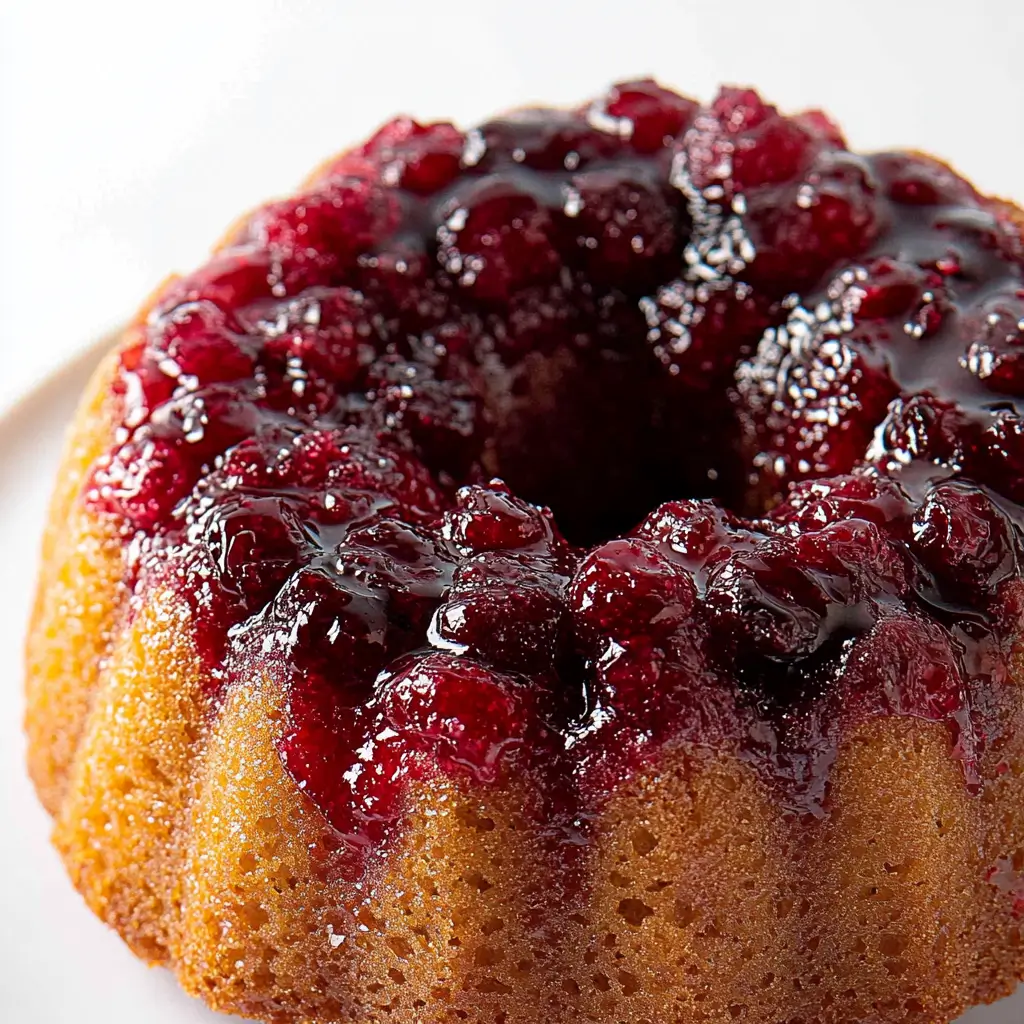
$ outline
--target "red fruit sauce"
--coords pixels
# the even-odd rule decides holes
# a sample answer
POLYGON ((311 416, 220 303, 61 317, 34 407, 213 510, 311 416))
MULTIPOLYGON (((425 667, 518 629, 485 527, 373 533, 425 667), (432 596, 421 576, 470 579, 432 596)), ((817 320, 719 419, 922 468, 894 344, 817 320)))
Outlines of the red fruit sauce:
POLYGON ((978 760, 1007 714, 1000 698, 1018 628, 1024 459, 1024 281, 1020 236, 1008 213, 938 162, 913 154, 854 155, 821 113, 784 117, 752 92, 728 88, 704 108, 647 81, 627 83, 580 111, 526 110, 467 131, 398 119, 323 170, 303 194, 262 208, 204 268, 167 286, 121 359, 119 444, 94 471, 88 499, 124 523, 140 593, 149 577, 173 578, 191 602, 213 681, 222 688, 257 663, 289 692, 281 755, 288 770, 339 833, 355 867, 401 818, 408 779, 446 774, 488 785, 514 776, 531 780, 569 835, 624 777, 671 745, 731 751, 758 766, 793 813, 820 817, 828 803, 828 771, 842 729, 866 716, 901 715, 945 722, 969 787, 980 787, 978 760))

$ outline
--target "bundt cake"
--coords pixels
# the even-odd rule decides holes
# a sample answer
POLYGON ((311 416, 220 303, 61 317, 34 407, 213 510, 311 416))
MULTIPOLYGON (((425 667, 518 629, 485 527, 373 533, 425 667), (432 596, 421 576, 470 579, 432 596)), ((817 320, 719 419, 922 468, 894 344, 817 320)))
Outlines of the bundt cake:
POLYGON ((26 658, 29 767, 71 878, 92 909, 145 960, 172 967, 184 988, 219 1009, 272 1022, 631 1022, 947 1022, 968 1005, 1005 995, 1024 972, 1024 673, 1020 645, 1024 598, 1024 248, 1016 208, 984 196, 938 160, 916 153, 853 154, 823 113, 782 116, 753 92, 727 87, 706 107, 640 80, 577 110, 525 109, 468 131, 401 118, 319 170, 299 193, 242 219, 204 267, 157 290, 97 374, 72 430, 50 517, 26 658))

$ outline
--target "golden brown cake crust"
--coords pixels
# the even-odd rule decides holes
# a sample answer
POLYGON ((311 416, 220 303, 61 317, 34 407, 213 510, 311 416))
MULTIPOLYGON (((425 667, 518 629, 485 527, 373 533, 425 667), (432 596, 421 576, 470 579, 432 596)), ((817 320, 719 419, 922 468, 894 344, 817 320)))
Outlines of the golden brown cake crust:
POLYGON ((121 595, 120 543, 107 526, 81 507, 82 473, 110 435, 109 359, 100 371, 75 425, 47 531, 47 561, 30 633, 28 724, 33 775, 45 804, 56 813, 55 842, 86 902, 144 959, 172 967, 186 990, 219 1009, 272 1021, 570 1021, 948 1021, 970 1003, 1006 995, 1023 971, 1019 926, 1007 923, 1006 894, 985 879, 990 865, 1022 862, 1015 810, 1024 804, 1024 753, 1015 720, 986 759, 987 786, 980 800, 968 797, 941 725, 902 719, 875 720, 844 738, 834 770, 833 808, 825 821, 789 821, 753 769, 726 756, 681 750, 663 760, 656 775, 625 786, 601 817, 587 869, 587 898, 577 907, 549 889, 550 865, 514 790, 435 784, 417 792, 403 841, 377 876, 358 888, 331 875, 332 831, 285 773, 274 746, 285 698, 267 679, 253 679, 233 690, 214 716, 205 702, 203 670, 190 644, 188 608, 170 592, 155 592, 107 650, 121 595), (81 632, 66 631, 68 609, 80 609, 81 632))

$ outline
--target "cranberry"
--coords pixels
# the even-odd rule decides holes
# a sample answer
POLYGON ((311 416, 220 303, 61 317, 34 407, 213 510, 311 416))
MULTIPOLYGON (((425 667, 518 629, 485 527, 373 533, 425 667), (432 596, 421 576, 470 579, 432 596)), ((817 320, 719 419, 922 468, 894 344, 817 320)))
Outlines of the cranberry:
POLYGON ((446 516, 444 535, 461 549, 475 553, 494 550, 526 548, 534 545, 558 543, 549 513, 516 498, 499 484, 490 488, 474 487, 465 488, 458 494, 458 508, 446 516))
POLYGON ((1016 544, 1009 520, 985 492, 969 484, 951 481, 935 485, 914 517, 912 531, 913 551, 947 591, 964 593, 969 602, 994 592, 997 584, 1015 569, 1016 544))
POLYGON ((463 134, 449 123, 439 123, 423 126, 407 117, 394 120, 383 126, 362 148, 362 153, 382 165, 381 175, 386 184, 396 185, 415 193, 426 195, 436 192, 453 181, 459 174, 465 143, 463 134))
POLYGON ((484 124, 468 137, 462 161, 478 172, 488 172, 516 164, 538 171, 571 171, 597 160, 611 158, 622 150, 624 143, 623 135, 617 130, 609 134, 592 125, 579 112, 524 109, 484 124))
POLYGON ((220 575, 221 584, 250 614, 260 609, 274 596, 298 565, 305 549, 313 547, 302 520, 300 506, 279 497, 246 495, 241 493, 218 502, 202 521, 204 542, 220 575))
POLYGON ((642 153, 654 153, 680 135, 692 120, 698 108, 697 104, 664 89, 651 79, 621 83, 610 89, 602 104, 592 109, 591 117, 600 124, 604 123, 601 115, 628 124, 628 135, 632 148, 642 153))
POLYGON ((772 510, 771 516, 774 521, 792 525, 798 532, 817 531, 830 524, 851 519, 861 519, 890 529, 908 519, 913 511, 910 497, 896 482, 888 478, 861 474, 802 481, 792 486, 784 503, 772 510))
POLYGON ((848 660, 847 677, 849 686, 859 699, 883 704, 890 713, 907 714, 932 720, 943 720, 955 715, 965 707, 966 695, 962 672, 949 637, 937 624, 916 616, 901 614, 882 619, 855 644, 848 660))
POLYGON ((883 183, 890 198, 899 203, 924 206, 971 203, 978 195, 971 186, 940 161, 922 154, 884 153, 876 156, 873 161, 876 172, 883 183))
POLYGON ((919 339, 935 333, 941 322, 941 310, 938 301, 943 285, 942 277, 936 272, 923 270, 915 265, 885 257, 881 257, 869 262, 861 272, 855 272, 856 284, 851 288, 850 309, 857 321, 903 319, 905 332, 919 339))
POLYGON ((749 197, 749 230, 757 256, 748 269, 748 281, 776 293, 787 288, 791 290, 813 280, 838 262, 863 251, 883 229, 876 197, 872 166, 864 159, 839 150, 823 149, 800 182, 787 186, 783 191, 765 190, 749 197))
POLYGON ((731 641, 738 637, 744 638, 753 651, 771 657, 808 654, 819 645, 830 597, 813 575, 802 569, 796 561, 796 551, 793 543, 781 539, 761 545, 752 551, 734 554, 716 567, 709 581, 707 602, 719 631, 731 641))
POLYGON ((359 254, 390 234, 398 219, 395 199, 384 190, 359 178, 333 180, 314 191, 266 207, 257 214, 249 228, 251 235, 268 249, 275 261, 281 265, 283 277, 291 290, 292 282, 315 284, 351 267, 359 254))
POLYGON ((499 301, 508 299, 512 292, 529 284, 554 278, 561 265, 552 240, 556 230, 552 213, 539 199, 506 181, 487 178, 475 184, 449 203, 447 215, 437 231, 439 261, 460 285, 481 300, 499 301))
POLYGON ((620 641, 633 636, 659 637, 670 634, 688 621, 693 611, 697 593, 691 575, 641 538, 612 541, 593 550, 578 568, 568 594, 568 604, 579 632, 585 637, 597 640, 615 639, 620 641))
POLYGON ((751 355, 762 335, 775 318, 770 306, 747 286, 740 284, 714 289, 678 280, 662 286, 654 298, 645 299, 641 304, 649 327, 648 338, 658 359, 682 386, 700 392, 723 386, 723 381, 732 376, 738 361, 751 355))
POLYGON ((236 245, 220 251, 200 270, 182 279, 175 279, 165 286, 160 296, 158 310, 166 312, 184 303, 206 300, 223 310, 233 310, 271 294, 275 276, 272 258, 263 248, 253 245, 236 245))
POLYGON ((418 453, 435 472, 443 471, 457 478, 465 477, 480 454, 479 423, 482 413, 479 395, 469 382, 457 378, 449 380, 435 360, 411 360, 393 355, 384 358, 369 369, 366 383, 380 417, 382 427, 397 434, 407 432, 418 453))
POLYGON ((178 379, 192 377, 199 385, 246 379, 252 375, 254 367, 251 343, 243 336, 229 329, 226 315, 209 301, 186 304, 175 308, 161 324, 154 341, 167 356, 161 364, 165 373, 178 379))
POLYGON ((708 584, 708 605, 715 618, 716 629, 730 642, 736 640, 758 654, 773 658, 805 656, 816 650, 830 632, 841 627, 862 629, 864 622, 877 616, 878 603, 905 590, 903 567, 882 531, 874 523, 853 519, 827 525, 821 531, 803 534, 794 539, 772 538, 753 548, 734 554, 713 569, 708 584), (846 607, 847 611, 839 616, 837 609, 846 607))
POLYGON ((364 573, 350 562, 336 569, 331 563, 310 565, 298 571, 276 597, 270 614, 280 634, 293 648, 293 663, 303 674, 320 676, 332 685, 349 707, 357 707, 368 698, 373 678, 388 660, 387 587, 371 573, 364 573))
POLYGON ((715 504, 708 501, 677 501, 665 504, 647 517, 637 530, 638 536, 655 541, 666 548, 670 558, 693 570, 702 570, 730 556, 733 552, 751 547, 764 537, 749 524, 743 523, 715 504))
POLYGON ((864 459, 876 426, 885 416, 890 402, 899 390, 867 326, 845 331, 840 312, 827 307, 813 311, 797 308, 784 328, 768 330, 754 358, 742 367, 738 381, 740 411, 765 481, 847 472, 864 459))
POLYGON ((172 443, 144 435, 128 441, 98 463, 92 474, 90 492, 91 499, 104 510, 125 517, 135 530, 152 531, 167 518, 178 502, 190 492, 193 483, 185 461, 172 443))
POLYGON ((213 462, 215 456, 254 433, 260 422, 259 412, 250 397, 230 384, 215 384, 186 393, 154 411, 148 428, 157 436, 173 440, 187 460, 196 467, 213 462))
POLYGON ((1024 420, 1018 412, 1015 404, 995 402, 987 408, 988 421, 980 436, 968 434, 968 439, 974 443, 974 449, 967 452, 964 462, 965 470, 969 469, 977 479, 1010 498, 1018 504, 1024 502, 1024 420))
POLYGON ((151 410, 156 408, 171 400, 178 387, 179 378, 177 365, 168 366, 160 346, 149 344, 148 339, 144 336, 128 343, 121 352, 119 371, 112 384, 112 391, 122 403, 124 410, 123 420, 126 427, 135 427, 147 419, 151 410))
POLYGON ((960 362, 966 369, 996 392, 1024 397, 1024 289, 1017 289, 1009 294, 989 297, 967 317, 961 329, 968 343, 960 362))
POLYGON ((792 119, 825 145, 840 149, 846 149, 846 141, 841 129, 822 110, 812 109, 797 114, 792 119))
POLYGON ((415 659, 384 683, 381 704, 386 720, 407 742, 428 753, 445 770, 468 774, 479 781, 492 781, 518 748, 522 748, 530 737, 535 696, 514 677, 483 668, 469 659, 438 653, 415 659))
POLYGON ((521 672, 539 672, 550 667, 558 655, 564 635, 565 610, 563 596, 566 578, 559 573, 558 560, 544 554, 522 555, 489 553, 473 559, 456 570, 453 585, 445 601, 436 611, 430 635, 435 646, 467 653, 489 664, 521 672))
MULTIPOLYGON (((696 188, 701 191, 716 183, 728 184, 733 181, 737 156, 742 166, 746 150, 755 158, 749 161, 749 169, 756 173, 755 161, 760 161, 756 136, 757 130, 779 118, 775 108, 765 104, 754 90, 723 88, 709 108, 701 111, 696 118, 693 128, 684 141, 688 172, 696 188)), ((791 171, 792 159, 784 159, 784 165, 778 169, 784 179, 791 171)), ((757 183, 740 180, 737 185, 740 190, 746 185, 757 183)), ((795 134, 800 135, 800 129, 794 125, 795 134)))
POLYGON ((316 499, 328 515, 347 497, 362 495, 381 508, 395 504, 409 521, 416 523, 434 520, 445 505, 441 495, 426 469, 406 453, 373 441, 359 431, 326 431, 306 430, 295 432, 265 430, 228 452, 217 474, 231 486, 277 491, 306 493, 308 500, 316 499))
POLYGON ((880 463, 891 470, 918 460, 928 460, 955 464, 962 452, 961 440, 969 428, 966 418, 954 404, 940 400, 928 393, 894 399, 878 427, 867 455, 869 461, 880 463))
POLYGON ((650 280, 652 269, 665 264, 667 257, 679 248, 677 217, 662 188, 624 176, 619 171, 594 171, 581 173, 573 178, 565 209, 572 219, 572 226, 582 263, 591 280, 600 284, 622 286, 634 280, 650 280))
POLYGON ((290 300, 262 309, 253 329, 263 338, 264 363, 295 380, 306 380, 311 374, 342 389, 360 385, 366 369, 383 345, 386 334, 372 307, 361 293, 347 288, 312 288, 290 300))

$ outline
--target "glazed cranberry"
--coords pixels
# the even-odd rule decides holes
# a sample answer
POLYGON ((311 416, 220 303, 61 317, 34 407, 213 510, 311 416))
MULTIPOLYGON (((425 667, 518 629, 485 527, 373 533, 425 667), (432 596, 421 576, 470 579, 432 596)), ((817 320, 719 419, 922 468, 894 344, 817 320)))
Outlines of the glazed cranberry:
POLYGON ((960 362, 966 369, 995 391, 1013 395, 1024 395, 1024 289, 1017 289, 1011 293, 989 297, 971 312, 960 329, 969 344, 960 362))
POLYGON ((792 119, 822 143, 829 146, 840 149, 846 149, 845 138, 840 128, 821 110, 812 109, 795 114, 792 119))
POLYGON ((649 515, 637 529, 637 535, 663 545, 669 557, 692 570, 702 570, 726 558, 735 551, 749 548, 764 538, 762 534, 710 501, 676 501, 665 504, 649 515))
POLYGON ((723 386, 723 380, 731 377, 738 362, 752 353, 760 339, 775 317, 771 304, 760 298, 747 286, 741 284, 712 289, 677 280, 661 287, 654 298, 645 299, 640 303, 649 328, 647 337, 658 359, 682 386, 700 392, 723 386))
POLYGON ((692 120, 698 108, 697 104, 665 89, 652 80, 647 79, 618 84, 612 88, 602 102, 591 109, 591 120, 599 125, 606 124, 606 117, 619 124, 628 123, 628 137, 632 148, 642 153, 653 153, 670 143, 672 139, 680 135, 692 120))
POLYGON ((741 419, 746 425, 766 482, 774 477, 787 479, 847 472, 864 459, 877 425, 885 417, 890 401, 898 395, 898 387, 874 341, 871 327, 857 328, 845 333, 836 313, 827 308, 823 311, 795 310, 785 327, 767 332, 754 358, 741 368, 738 383, 741 419))
POLYGON ((948 593, 962 593, 970 600, 995 592, 997 583, 1015 569, 1016 543, 1009 520, 984 491, 970 484, 950 481, 935 486, 914 517, 912 531, 912 550, 948 593))
POLYGON ((178 386, 177 366, 170 367, 166 364, 160 347, 149 344, 148 339, 144 336, 125 346, 121 354, 117 375, 112 384, 112 391, 122 403, 124 411, 123 418, 125 427, 134 428, 149 418, 150 411, 171 400, 178 386))
POLYGON ((524 673, 540 672, 550 667, 558 655, 563 631, 564 609, 558 593, 551 588, 518 581, 511 582, 500 577, 490 584, 469 585, 459 577, 451 594, 437 611, 431 633, 435 647, 473 656, 490 665, 524 673))
MULTIPOLYGON (((987 205, 967 204, 943 207, 935 213, 933 223, 934 230, 933 239, 945 243, 945 258, 955 263, 957 276, 966 283, 985 290, 1000 278, 1005 285, 1018 286, 1020 281, 1019 265, 1024 256, 1019 227, 991 201, 987 205)), ((972 293, 968 291, 964 300, 972 293)))
POLYGON ((798 482, 792 486, 784 503, 771 511, 772 521, 794 526, 799 532, 820 530, 829 524, 851 519, 861 519, 892 530, 912 515, 913 507, 909 495, 894 481, 886 477, 863 474, 841 476, 798 482))
POLYGON ((896 319, 903 320, 905 332, 919 339, 934 334, 941 322, 941 308, 936 298, 942 294, 943 282, 938 272, 930 272, 911 264, 882 256, 867 263, 866 267, 856 275, 856 282, 851 291, 850 308, 857 321, 896 319))
POLYGON ((838 261, 863 252, 885 226, 881 221, 871 165, 864 159, 842 151, 823 148, 800 183, 786 188, 782 193, 766 190, 748 198, 750 209, 748 221, 752 243, 757 255, 747 271, 748 281, 773 291, 802 286, 826 271, 838 261))
POLYGON ((465 478, 480 455, 479 422, 483 414, 479 395, 469 383, 453 373, 449 377, 443 360, 410 360, 392 354, 375 363, 367 373, 366 384, 383 428, 398 435, 406 431, 416 451, 435 472, 444 472, 455 478, 465 478))
POLYGON ((356 566, 346 564, 338 569, 329 563, 306 566, 293 575, 275 599, 269 615, 292 649, 292 662, 302 674, 320 676, 334 688, 337 700, 343 700, 347 707, 357 707, 369 697, 373 679, 388 659, 387 588, 369 573, 366 579, 356 566))
POLYGON ((593 125, 578 112, 538 109, 523 109, 484 124, 468 136, 462 162, 478 172, 489 172, 518 165, 539 171, 573 171, 596 160, 612 158, 624 148, 624 138, 615 123, 615 131, 608 133, 593 125))
POLYGON ((800 561, 846 582, 839 584, 839 592, 852 603, 891 598, 905 594, 907 585, 903 562, 885 527, 869 520, 850 518, 831 522, 819 530, 805 533, 796 539, 800 561))
POLYGON ((429 635, 434 646, 467 654, 491 665, 519 672, 536 673, 550 668, 557 656, 564 636, 565 607, 563 597, 566 579, 559 571, 558 559, 542 554, 530 555, 487 553, 462 564, 455 572, 453 584, 445 600, 436 611, 429 635))
POLYGON ((568 593, 568 601, 578 632, 592 643, 611 638, 620 641, 632 637, 648 637, 655 641, 673 633, 690 619, 696 599, 696 591, 692 577, 680 566, 674 564, 651 544, 640 539, 620 539, 594 549, 578 568, 568 593))
POLYGON ((89 494, 92 500, 105 511, 122 516, 137 530, 153 531, 191 490, 193 482, 187 464, 173 444, 163 440, 144 435, 140 438, 129 440, 96 466, 92 475, 89 494))
POLYGON ((237 494, 220 500, 203 519, 203 540, 219 574, 221 585, 251 614, 267 604, 297 567, 305 551, 313 548, 304 525, 300 505, 277 497, 237 494))
POLYGON ((153 343, 160 347, 167 357, 161 364, 168 376, 193 378, 200 385, 247 379, 254 372, 253 346, 249 339, 229 329, 227 316, 208 300, 176 307, 158 324, 153 343))
POLYGON ((873 157, 873 165, 890 198, 899 203, 924 206, 972 203, 978 195, 971 186, 948 167, 935 159, 921 154, 883 153, 873 157))
POLYGON ((257 407, 248 395, 230 384, 212 384, 185 394, 153 411, 148 428, 155 436, 177 445, 182 457, 194 468, 196 476, 201 465, 212 465, 216 456, 254 433, 258 427, 261 419, 257 407))
POLYGON ((234 310, 271 294, 275 276, 273 260, 265 249, 252 245, 236 245, 220 251, 200 270, 180 280, 173 280, 164 288, 159 301, 158 310, 168 311, 181 304, 206 300, 223 310, 234 310))
POLYGON ((323 509, 327 519, 334 519, 352 497, 360 496, 378 507, 398 506, 406 520, 415 523, 431 521, 438 516, 445 503, 428 471, 409 454, 373 440, 358 430, 309 430, 287 431, 267 429, 227 452, 217 475, 231 486, 285 492, 297 491, 323 509))
POLYGON ((359 386, 366 369, 384 343, 385 332, 372 307, 361 293, 348 288, 313 288, 290 300, 262 309, 253 327, 263 338, 264 364, 275 364, 279 372, 289 372, 295 377, 312 374, 338 387, 349 388, 359 386))
POLYGON ((536 197, 503 180, 488 177, 469 187, 448 205, 448 211, 437 232, 439 262, 458 284, 481 301, 506 301, 512 292, 529 284, 554 279, 561 265, 553 241, 556 228, 551 211, 536 197))
POLYGON ((451 183, 459 174, 465 144, 464 135, 449 123, 437 123, 425 126, 403 116, 386 124, 362 147, 362 153, 381 165, 381 176, 388 185, 397 185, 412 192, 427 195, 435 192, 451 183))
POLYGON ((383 519, 349 531, 342 542, 332 551, 332 561, 351 600, 352 607, 364 621, 375 623, 373 629, 392 657, 419 644, 438 601, 451 584, 453 565, 446 549, 429 533, 395 519, 383 519))
POLYGON ((840 628, 861 628, 877 615, 878 602, 901 593, 906 588, 902 564, 885 535, 875 524, 861 520, 844 520, 792 539, 771 539, 750 550, 738 552, 714 568, 709 579, 707 600, 719 634, 761 655, 774 658, 806 656, 818 648, 830 631, 840 628), (831 613, 843 606, 851 611, 842 616, 831 613))
POLYGON ((468 487, 459 492, 457 509, 445 516, 444 535, 460 548, 473 553, 495 550, 527 548, 538 544, 551 545, 557 542, 550 514, 513 496, 509 491, 499 484, 489 487, 468 487))
POLYGON ((387 721, 409 745, 428 753, 443 770, 469 775, 480 782, 493 781, 514 752, 525 745, 537 727, 534 720, 535 696, 515 677, 486 669, 469 659, 438 653, 417 658, 382 685, 381 706, 387 721))
POLYGON ((756 653, 776 658, 811 653, 821 641, 827 607, 831 604, 830 596, 815 575, 797 564, 795 545, 782 539, 767 542, 752 551, 733 554, 713 570, 708 587, 707 602, 719 632, 731 642, 740 637, 756 653))
POLYGON ((886 415, 879 425, 867 455, 869 461, 883 464, 890 469, 919 460, 932 460, 942 462, 955 462, 962 448, 962 439, 969 428, 966 418, 955 405, 926 393, 897 399, 892 402, 886 415))
POLYGON ((576 174, 569 189, 565 210, 569 216, 580 260, 591 280, 599 284, 623 287, 636 280, 650 280, 652 269, 665 264, 668 256, 680 248, 677 214, 667 201, 664 189, 634 178, 624 177, 620 171, 594 171, 576 174))
MULTIPOLYGON (((739 368, 738 383, 742 420, 746 422, 767 472, 798 480, 803 474, 842 473, 856 466, 877 439, 876 429, 890 410, 890 404, 899 394, 900 356, 910 341, 926 342, 941 329, 951 307, 939 273, 885 257, 842 271, 829 283, 826 300, 812 309, 796 308, 783 328, 767 330, 755 357, 739 368)), ((912 368, 917 365, 917 356, 905 357, 912 368)))
POLYGON ((643 749, 652 750, 652 737, 676 739, 682 732, 699 743, 720 739, 716 718, 720 710, 727 721, 733 709, 717 707, 721 694, 714 691, 714 676, 703 671, 698 647, 707 647, 706 638, 681 635, 654 640, 643 634, 608 643, 594 667, 590 699, 602 728, 579 744, 580 763, 578 778, 582 790, 600 805, 605 793, 615 788, 617 778, 631 767, 630 761, 643 763, 643 749), (602 733, 615 731, 615 740, 602 733))
POLYGON ((322 814, 341 842, 340 862, 334 869, 354 882, 364 875, 368 853, 385 842, 404 810, 403 801, 409 780, 419 776, 417 760, 407 746, 371 718, 369 705, 353 705, 351 692, 330 677, 307 671, 291 679, 283 731, 278 746, 282 762, 302 792, 322 814))
POLYGON ((280 263, 286 281, 300 281, 304 284, 315 284, 353 265, 357 256, 382 238, 386 238, 397 224, 398 214, 394 198, 374 184, 358 178, 333 180, 315 191, 265 207, 255 217, 249 227, 250 234, 267 248, 275 260, 280 263))
POLYGON ((917 616, 901 614, 881 619, 871 630, 857 641, 848 659, 847 684, 858 698, 885 705, 889 713, 901 713, 934 720, 946 719, 963 709, 966 696, 963 678, 948 635, 939 625, 917 616))
MULTIPOLYGON (((715 183, 729 183, 733 180, 737 156, 741 165, 747 157, 749 170, 755 171, 755 161, 760 162, 756 136, 757 130, 779 118, 775 108, 765 104, 754 91, 724 87, 709 108, 701 111, 685 141, 688 172, 696 189, 702 190, 715 183)), ((783 179, 791 173, 792 159, 785 159, 785 164, 778 170, 783 179)), ((753 182, 737 181, 737 190, 753 182)), ((791 157, 785 146, 781 155, 791 157)), ((800 129, 794 125, 795 134, 801 135, 800 129)))

